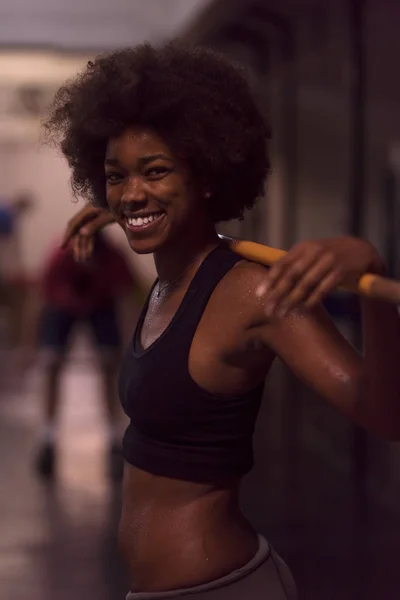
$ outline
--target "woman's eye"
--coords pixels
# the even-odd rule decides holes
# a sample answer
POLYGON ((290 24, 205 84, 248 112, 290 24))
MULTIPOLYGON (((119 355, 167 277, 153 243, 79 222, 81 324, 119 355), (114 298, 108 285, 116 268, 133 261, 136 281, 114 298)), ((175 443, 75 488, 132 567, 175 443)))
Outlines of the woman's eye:
POLYGON ((106 178, 107 182, 111 183, 115 183, 120 182, 123 177, 120 173, 109 172, 111 173, 106 173, 106 178))
POLYGON ((164 175, 168 173, 168 169, 165 167, 157 166, 159 167, 153 167, 146 170, 145 175, 147 177, 153 178, 158 177, 164 175))

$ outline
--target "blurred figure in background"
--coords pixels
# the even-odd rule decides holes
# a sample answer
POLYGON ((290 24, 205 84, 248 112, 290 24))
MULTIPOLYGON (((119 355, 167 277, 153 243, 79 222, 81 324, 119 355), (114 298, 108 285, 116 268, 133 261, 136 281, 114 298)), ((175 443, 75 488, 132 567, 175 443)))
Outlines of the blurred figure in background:
POLYGON ((24 330, 26 301, 26 288, 27 280, 21 252, 21 245, 20 222, 34 207, 34 199, 29 193, 20 193, 10 200, 0 197, 0 304, 7 310, 9 328, 8 333, 8 341, 10 345, 15 347, 20 345, 24 330))
POLYGON ((120 414, 116 390, 116 374, 122 348, 125 342, 124 333, 130 334, 133 327, 132 310, 138 303, 135 297, 136 279, 122 254, 100 234, 95 236, 93 253, 90 259, 84 262, 77 262, 74 258, 73 250, 70 246, 65 250, 58 248, 52 253, 46 265, 41 283, 42 304, 39 331, 39 344, 45 351, 44 423, 41 438, 41 444, 36 465, 39 475, 50 479, 55 474, 56 458, 56 420, 59 406, 60 388, 60 378, 71 342, 71 335, 76 325, 82 322, 89 326, 97 352, 101 371, 104 404, 107 412, 109 432, 109 474, 114 479, 120 478, 122 467, 119 450, 121 433, 120 414), (131 322, 125 320, 128 314, 131 322))
POLYGON ((6 198, 0 198, 0 234, 2 238, 8 236, 17 235, 19 219, 26 215, 34 206, 34 201, 32 196, 26 192, 18 194, 8 202, 6 198))

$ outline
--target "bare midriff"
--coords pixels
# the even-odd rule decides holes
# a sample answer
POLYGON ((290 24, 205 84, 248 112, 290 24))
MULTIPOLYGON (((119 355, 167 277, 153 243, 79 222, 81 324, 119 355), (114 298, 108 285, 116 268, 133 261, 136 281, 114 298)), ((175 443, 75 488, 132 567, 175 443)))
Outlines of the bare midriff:
POLYGON ((239 509, 238 494, 239 481, 218 485, 194 483, 152 475, 126 463, 123 485, 123 503, 119 534, 119 545, 130 575, 132 592, 162 591, 193 586, 215 580, 246 564, 257 553, 258 541, 256 533, 239 509))

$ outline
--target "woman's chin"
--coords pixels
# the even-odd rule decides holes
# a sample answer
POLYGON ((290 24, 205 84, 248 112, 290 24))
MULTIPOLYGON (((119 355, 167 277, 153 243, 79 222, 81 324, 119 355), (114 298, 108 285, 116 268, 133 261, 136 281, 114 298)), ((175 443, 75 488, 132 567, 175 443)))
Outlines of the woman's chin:
POLYGON ((151 254, 157 252, 163 245, 163 241, 159 239, 137 239, 130 237, 128 240, 131 249, 137 254, 151 254))
MULTIPOLYGON (((129 245, 134 252, 138 254, 150 254, 159 250, 165 243, 168 237, 168 230, 164 225, 165 217, 161 222, 161 226, 156 227, 154 231, 147 231, 148 227, 142 231, 134 231, 130 228, 125 228, 125 231, 129 245)), ((154 230, 154 227, 150 228, 154 230)))
POLYGON ((129 242, 130 249, 137 254, 150 254, 154 252, 157 245, 152 244, 148 242, 143 243, 142 241, 139 242, 135 240, 130 239, 129 242))

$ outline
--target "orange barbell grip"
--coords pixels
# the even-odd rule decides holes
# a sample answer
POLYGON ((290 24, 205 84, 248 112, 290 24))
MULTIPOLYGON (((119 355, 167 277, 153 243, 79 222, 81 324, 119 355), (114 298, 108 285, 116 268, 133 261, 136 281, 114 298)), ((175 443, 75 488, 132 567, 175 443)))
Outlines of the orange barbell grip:
MULTIPOLYGON (((362 296, 373 298, 400 305, 400 281, 398 281, 373 274, 367 273, 358 280, 339 287, 343 290, 352 292, 362 296)), ((233 251, 249 261, 255 262, 266 266, 275 263, 285 255, 286 251, 278 249, 254 242, 242 240, 237 240, 223 235, 219 235, 220 239, 233 251)))

